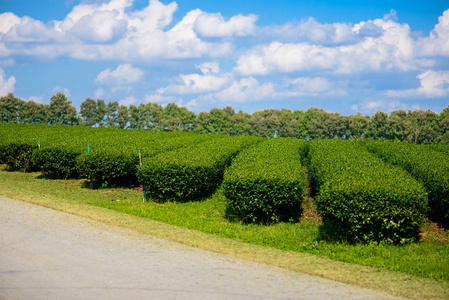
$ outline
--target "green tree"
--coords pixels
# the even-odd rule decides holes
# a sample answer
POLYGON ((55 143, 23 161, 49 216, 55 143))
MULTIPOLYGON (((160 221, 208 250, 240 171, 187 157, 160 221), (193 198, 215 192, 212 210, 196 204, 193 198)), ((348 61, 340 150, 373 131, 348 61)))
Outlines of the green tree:
POLYGON ((180 107, 174 103, 170 103, 164 108, 163 115, 163 122, 165 126, 165 130, 170 131, 190 131, 194 130, 194 124, 196 116, 193 112, 190 112, 186 107, 180 107))
POLYGON ((359 138, 363 138, 366 134, 367 133, 370 122, 370 118, 367 116, 363 116, 360 112, 355 115, 349 116, 349 129, 351 136, 352 137, 359 138))
POLYGON ((66 96, 62 93, 59 92, 51 97, 50 101, 49 114, 50 112, 49 119, 49 125, 74 125, 78 123, 77 117, 77 112, 75 107, 71 105, 72 101, 67 100, 66 96))
POLYGON ((371 120, 369 128, 367 133, 367 137, 370 139, 385 139, 387 136, 387 128, 388 124, 387 123, 388 115, 385 113, 381 111, 376 111, 376 112, 371 118, 371 120))
POLYGON ((443 109, 439 116, 439 136, 438 141, 439 143, 449 145, 449 104, 447 107, 443 109))
POLYGON ((105 125, 106 127, 113 128, 118 127, 117 121, 119 105, 117 101, 111 101, 113 102, 108 102, 106 106, 105 125))
POLYGON ((20 123, 31 124, 45 124, 47 123, 47 119, 48 105, 37 103, 31 100, 24 102, 19 113, 19 114, 18 118, 20 123))
POLYGON ((123 129, 124 127, 125 129, 129 121, 129 115, 128 108, 124 105, 120 105, 118 110, 117 121, 116 119, 117 125, 118 127, 123 129))
POLYGON ((8 93, 6 96, 2 96, 0 99, 0 122, 9 123, 18 123, 19 121, 19 112, 22 108, 24 101, 17 97, 12 93, 8 93))
POLYGON ((93 126, 95 125, 96 111, 97 105, 95 100, 91 98, 87 98, 81 103, 80 110, 81 120, 81 124, 85 126, 93 126))
POLYGON ((106 120, 105 120, 107 112, 107 106, 104 100, 102 99, 97 99, 96 103, 95 116, 95 121, 96 125, 100 127, 104 127, 105 125, 106 120))

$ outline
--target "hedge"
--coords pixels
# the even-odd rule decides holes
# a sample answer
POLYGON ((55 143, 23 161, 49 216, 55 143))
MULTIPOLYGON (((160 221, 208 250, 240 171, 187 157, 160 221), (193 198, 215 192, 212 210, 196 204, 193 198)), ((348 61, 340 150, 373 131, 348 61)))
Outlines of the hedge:
POLYGON ((445 152, 433 150, 427 146, 396 142, 370 142, 365 144, 369 151, 375 153, 387 162, 401 167, 407 171, 425 186, 429 194, 429 198, 430 216, 437 221, 449 226, 449 156, 445 152))
POLYGON ((223 183, 224 193, 227 200, 227 215, 232 219, 237 219, 247 223, 260 223, 267 224, 282 221, 297 221, 302 213, 302 205, 303 193, 306 182, 305 171, 301 164, 300 152, 304 149, 305 141, 293 138, 277 138, 260 143, 244 150, 233 160, 232 164, 225 172, 223 183))
POLYGON ((239 151, 250 145, 263 140, 263 138, 243 136, 234 137, 223 136, 216 138, 209 141, 160 154, 145 161, 142 168, 139 168, 138 174, 140 182, 144 185, 150 196, 159 201, 180 201, 196 199, 208 196, 215 190, 222 181, 224 170, 239 151))
POLYGON ((373 154, 368 152, 363 146, 355 142, 339 140, 322 140, 309 142, 309 150, 310 166, 309 175, 318 193, 316 198, 318 211, 322 217, 329 234, 334 234, 337 238, 351 242, 385 241, 391 243, 404 243, 415 240, 418 236, 427 208, 427 194, 422 184, 418 182, 409 174, 397 166, 389 165, 373 154))
POLYGON ((161 153, 201 142, 215 137, 216 136, 204 135, 188 134, 183 136, 174 135, 174 138, 155 139, 137 139, 133 136, 127 136, 120 139, 116 138, 110 141, 106 141, 99 147, 92 147, 89 153, 85 153, 79 156, 77 160, 77 167, 82 177, 93 179, 97 185, 104 187, 121 186, 130 186, 138 184, 137 169, 139 162, 139 150, 144 161, 149 159, 153 156, 161 153))

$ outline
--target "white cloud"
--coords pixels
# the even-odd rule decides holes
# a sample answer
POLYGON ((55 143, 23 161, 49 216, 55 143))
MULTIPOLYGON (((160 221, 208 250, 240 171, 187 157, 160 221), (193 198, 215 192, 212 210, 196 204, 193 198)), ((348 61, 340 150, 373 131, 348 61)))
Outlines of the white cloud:
POLYGON ((161 94, 194 94, 211 92, 220 90, 221 89, 228 84, 230 80, 230 76, 198 75, 200 74, 182 74, 178 77, 183 83, 179 85, 171 85, 165 88, 162 88, 157 91, 161 94))
POLYGON ((132 104, 136 105, 136 104, 140 101, 133 96, 129 96, 123 99, 119 100, 119 104, 122 105, 128 106, 132 104))
POLYGON ((84 41, 91 43, 103 43, 117 40, 123 36, 127 29, 127 21, 117 19, 119 12, 115 10, 113 11, 101 11, 95 12, 91 15, 83 16, 74 26, 70 28, 69 32, 74 34, 77 37, 84 41))
POLYGON ((56 94, 57 93, 63 93, 66 97, 70 97, 71 96, 70 92, 68 88, 64 88, 60 86, 57 86, 52 89, 52 92, 56 94))
POLYGON ((6 75, 3 69, 0 68, 0 96, 4 96, 8 94, 9 93, 14 92, 16 80, 17 79, 13 76, 6 78, 6 75))
POLYGON ((386 113, 389 113, 396 110, 406 110, 410 109, 413 110, 418 107, 414 104, 410 105, 396 100, 395 101, 387 100, 371 100, 367 99, 360 102, 351 106, 351 110, 356 112, 367 113, 373 113, 377 111, 382 111, 386 113))
POLYGON ((215 37, 238 36, 246 36, 254 34, 256 28, 255 23, 257 20, 257 16, 253 14, 246 16, 240 14, 236 16, 231 17, 228 21, 225 21, 221 14, 217 13, 213 14, 205 13, 201 13, 195 21, 194 29, 200 35, 204 37, 215 37))
POLYGON ((291 88, 291 92, 284 92, 285 96, 296 97, 308 97, 331 96, 345 96, 347 93, 346 89, 348 84, 343 81, 332 81, 326 78, 320 77, 311 78, 305 77, 300 77, 290 81, 287 86, 291 88))
POLYGON ((168 103, 175 103, 181 101, 182 101, 182 99, 178 97, 172 96, 167 96, 158 94, 154 94, 152 95, 148 95, 145 97, 145 101, 147 102, 158 103, 162 104, 163 103, 167 104, 168 103))
POLYGON ((318 22, 313 18, 311 17, 305 20, 290 22, 283 25, 274 25, 263 28, 259 31, 259 36, 282 42, 302 42, 312 44, 338 44, 352 42, 354 41, 356 37, 353 33, 351 24, 347 23, 343 23, 323 24, 318 22))
MULTIPOLYGON (((111 0, 101 4, 81 4, 73 7, 72 11, 61 21, 55 20, 46 24, 28 17, 21 18, 9 13, 0 15, 0 20, 4 20, 16 25, 3 25, 0 29, 0 56, 5 56, 13 54, 48 57, 69 56, 77 59, 90 60, 120 60, 124 61, 135 60, 149 60, 155 57, 172 58, 186 58, 206 56, 220 56, 230 53, 232 47, 230 43, 226 41, 207 42, 202 40, 194 30, 195 23, 198 17, 207 14, 198 9, 189 12, 176 24, 170 30, 164 30, 173 21, 173 15, 178 5, 174 2, 166 5, 158 0, 151 0, 147 7, 139 11, 130 11, 133 0, 111 0)), ((233 34, 242 34, 238 29, 239 18, 231 19, 234 30, 233 34)))
POLYGON ((95 95, 96 98, 102 98, 104 96, 105 92, 105 90, 104 89, 100 87, 100 88, 96 90, 95 95))
POLYGON ((265 45, 256 47, 239 57, 235 70, 243 75, 262 75, 274 72, 289 72, 309 70, 327 70, 339 73, 355 73, 363 71, 374 71, 397 70, 406 71, 428 65, 429 61, 417 59, 414 55, 414 42, 410 35, 410 27, 406 24, 399 24, 391 20, 376 19, 368 24, 364 22, 354 25, 353 30, 356 34, 363 35, 363 39, 354 44, 335 46, 312 45, 308 43, 287 43, 275 42, 265 45), (377 34, 374 29, 378 29, 377 34))
POLYGON ((95 83, 99 84, 112 85, 126 85, 135 83, 141 80, 145 72, 137 68, 133 68, 130 64, 123 64, 118 66, 115 70, 111 71, 109 68, 99 73, 96 79, 95 78, 95 83))
POLYGON ((135 28, 140 31, 153 31, 157 29, 161 29, 169 25, 172 21, 174 12, 177 10, 177 4, 173 2, 167 5, 155 0, 150 0, 149 5, 142 10, 131 14, 129 21, 130 26, 135 28))
POLYGON ((449 71, 437 71, 429 70, 425 72, 418 75, 417 77, 420 81, 420 87, 415 89, 401 90, 390 90, 385 93, 388 97, 397 97, 399 98, 404 97, 423 96, 429 98, 437 98, 449 96, 449 71))
POLYGON ((13 27, 18 24, 20 24, 21 19, 13 13, 7 12, 5 13, 0 14, 0 33, 4 33, 3 34, 7 32, 13 27))
POLYGON ((439 18, 439 23, 435 25, 435 27, 430 34, 430 36, 426 38, 420 40, 417 47, 421 55, 426 56, 449 56, 449 8, 439 18))
POLYGON ((33 101, 37 103, 43 103, 43 96, 31 96, 30 98, 29 96, 29 101, 33 101))
POLYGON ((274 85, 273 83, 260 84, 259 81, 252 77, 245 78, 241 78, 240 80, 236 80, 228 87, 223 90, 213 94, 210 98, 221 101, 238 103, 247 102, 257 101, 272 98, 276 98, 277 96, 274 85))
POLYGON ((219 64, 218 62, 206 62, 195 67, 199 68, 203 74, 208 75, 212 73, 216 73, 215 74, 219 73, 220 69, 219 64))
POLYGON ((171 85, 167 87, 158 89, 159 94, 173 94, 177 95, 186 94, 197 94, 213 92, 218 91, 229 85, 232 80, 232 75, 228 73, 220 75, 218 75, 219 71, 219 63, 208 63, 206 62, 196 67, 204 74, 182 74, 178 76, 178 81, 182 84, 171 85), (212 76, 211 73, 217 74, 212 76))

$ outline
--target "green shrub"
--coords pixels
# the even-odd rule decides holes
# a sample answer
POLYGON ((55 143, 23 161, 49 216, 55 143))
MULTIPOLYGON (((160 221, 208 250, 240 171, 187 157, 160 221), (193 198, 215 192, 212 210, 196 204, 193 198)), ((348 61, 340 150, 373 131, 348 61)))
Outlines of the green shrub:
POLYGON ((177 201, 195 199, 210 195, 217 187, 221 183, 225 167, 229 165, 233 157, 242 149, 261 140, 261 138, 253 137, 229 137, 221 136, 221 137, 190 146, 178 149, 157 155, 145 161, 142 168, 140 168, 138 174, 140 181, 147 189, 151 197, 162 201, 173 200, 177 201))
POLYGON ((280 138, 264 141, 244 150, 233 160, 232 164, 225 172, 223 183, 224 193, 227 200, 227 217, 239 219, 245 222, 262 223, 267 224, 282 221, 297 221, 302 213, 302 202, 305 183, 305 171, 301 164, 300 154, 305 145, 304 141, 292 138, 280 138))
POLYGON ((34 149, 32 158, 34 166, 42 171, 44 177, 54 179, 59 179, 76 178, 78 174, 77 169, 76 158, 80 155, 80 151, 76 151, 61 147, 59 148, 54 148, 34 149))
POLYGON ((429 205, 432 218, 446 225, 449 225, 449 156, 444 151, 437 151, 424 145, 417 145, 405 143, 393 142, 370 142, 365 144, 368 150, 375 153, 387 162, 401 167, 407 171, 417 180, 423 183, 429 194, 429 205))
POLYGON ((29 143, 23 142, 13 142, 8 144, 7 144, 2 147, 3 156, 2 160, 7 166, 7 170, 12 171, 19 171, 28 172, 34 170, 34 168, 32 160, 32 156, 33 150, 37 148, 37 146, 29 143))
POLYGON ((137 180, 136 173, 139 160, 138 154, 124 153, 120 151, 110 149, 108 150, 98 150, 91 153, 84 153, 77 158, 77 165, 81 176, 92 179, 98 184, 104 187, 123 186, 132 186, 137 184, 137 180))
POLYGON ((392 243, 405 243, 413 240, 417 237, 427 209, 427 194, 423 186, 402 169, 398 167, 389 165, 368 151, 358 143, 339 140, 310 141, 309 149, 310 165, 309 174, 317 192, 317 207, 330 234, 334 234, 339 238, 352 242, 386 241, 392 243))
POLYGON ((194 144, 211 138, 213 136, 189 134, 181 136, 173 135, 174 138, 151 139, 137 138, 133 135, 121 136, 123 137, 112 136, 104 137, 105 140, 99 142, 90 148, 90 153, 83 153, 77 160, 77 167, 82 177, 91 179, 95 181, 97 185, 104 187, 119 186, 129 186, 138 185, 137 168, 139 164, 139 150, 140 148, 142 160, 149 160, 153 156, 164 152, 194 144))

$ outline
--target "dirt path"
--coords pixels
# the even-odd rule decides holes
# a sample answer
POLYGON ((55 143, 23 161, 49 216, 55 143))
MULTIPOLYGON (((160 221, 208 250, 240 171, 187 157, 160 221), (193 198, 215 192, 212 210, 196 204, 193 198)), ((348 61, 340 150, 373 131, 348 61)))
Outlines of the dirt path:
POLYGON ((388 296, 372 291, 290 271, 237 259, 149 237, 130 231, 106 225, 75 216, 11 199, 0 197, 0 299, 194 299, 388 299, 388 296))

